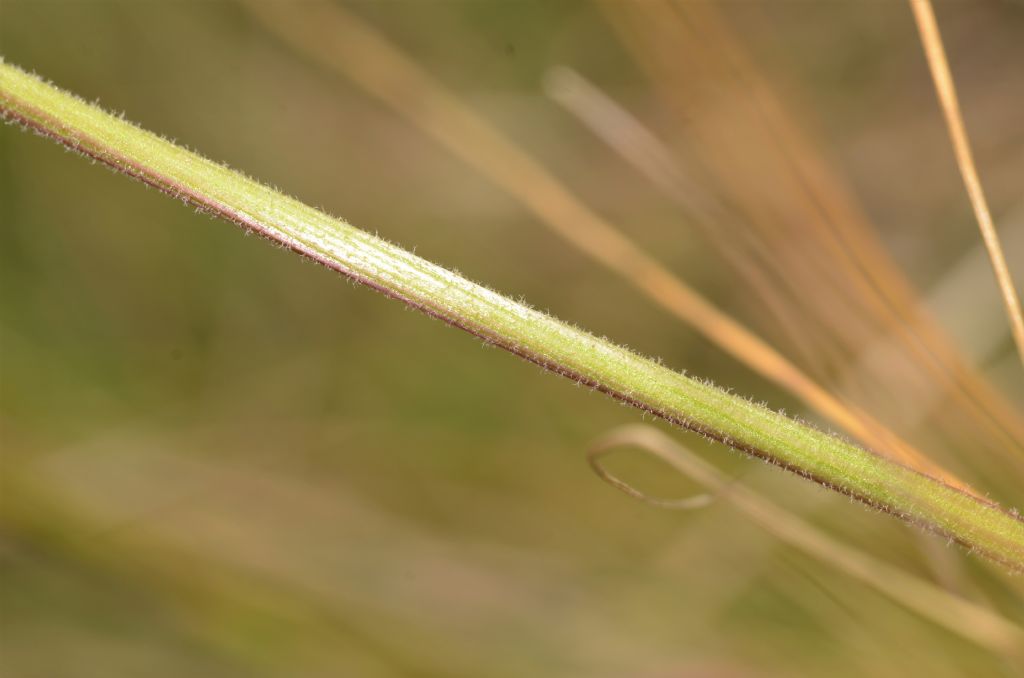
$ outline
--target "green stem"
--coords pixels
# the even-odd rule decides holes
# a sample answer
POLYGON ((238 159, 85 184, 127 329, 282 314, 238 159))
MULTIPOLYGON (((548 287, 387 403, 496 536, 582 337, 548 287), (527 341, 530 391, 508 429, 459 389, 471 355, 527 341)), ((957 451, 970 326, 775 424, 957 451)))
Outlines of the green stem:
POLYGON ((675 424, 700 433, 945 536, 1013 569, 1024 571, 1024 522, 1014 513, 844 441, 649 360, 510 299, 131 124, 6 63, 0 62, 0 111, 7 118, 198 207, 261 234, 351 278, 552 371, 596 389, 675 424))

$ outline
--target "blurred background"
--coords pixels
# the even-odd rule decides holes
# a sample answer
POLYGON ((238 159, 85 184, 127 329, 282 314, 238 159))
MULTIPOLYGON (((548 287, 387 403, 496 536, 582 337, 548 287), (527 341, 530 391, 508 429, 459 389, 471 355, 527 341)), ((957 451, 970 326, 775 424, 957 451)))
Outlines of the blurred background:
MULTIPOLYGON (((657 510, 614 491, 589 470, 583 452, 607 432, 641 415, 475 340, 9 125, 0 132, 0 671, 10 676, 528 676, 1020 675, 1012 659, 942 628, 755 525, 724 497, 689 513, 657 510)), ((626 270, 610 270, 557 234, 581 223, 552 224, 528 206, 531 176, 509 174, 505 146, 482 143, 462 114, 488 127, 686 284, 772 346, 821 386, 996 500, 1024 508, 1024 378, 951 150, 910 11, 905 3, 610 2, 446 0, 341 3, 125 2, 0 0, 0 51, 4 58, 129 119, 501 291, 688 372, 843 434, 803 398, 760 374, 753 357, 728 352, 703 326, 653 300, 626 270), (398 68, 421 74, 386 94, 373 90, 398 68)), ((1015 1, 939 2, 937 11, 982 177, 1015 276, 1024 281, 1024 6, 1015 1)), ((883 515, 699 438, 655 424, 745 485, 852 547, 1023 624, 1024 582, 883 515)), ((610 460, 613 471, 658 496, 687 496, 703 489, 639 453, 610 460)))

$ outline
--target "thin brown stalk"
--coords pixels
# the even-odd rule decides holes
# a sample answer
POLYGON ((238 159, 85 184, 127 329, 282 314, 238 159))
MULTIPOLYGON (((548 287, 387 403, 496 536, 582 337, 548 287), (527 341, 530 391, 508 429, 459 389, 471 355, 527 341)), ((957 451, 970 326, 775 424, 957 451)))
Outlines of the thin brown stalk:
POLYGON ((1024 365, 1024 318, 1019 297, 1003 253, 999 237, 994 225, 973 157, 954 83, 932 5, 930 0, 909 0, 920 35, 939 101, 943 111, 959 169, 963 180, 998 282, 1017 349, 1024 365))

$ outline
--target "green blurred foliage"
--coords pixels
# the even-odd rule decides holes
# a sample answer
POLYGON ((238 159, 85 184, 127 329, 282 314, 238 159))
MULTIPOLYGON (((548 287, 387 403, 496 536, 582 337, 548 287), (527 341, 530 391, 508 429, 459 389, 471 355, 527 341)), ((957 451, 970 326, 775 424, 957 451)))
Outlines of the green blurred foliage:
MULTIPOLYGON (((620 496, 591 476, 581 455, 592 439, 639 414, 509 357, 260 241, 8 126, 0 129, 0 383, 5 520, 0 526, 0 672, 8 676, 215 675, 486 675, 490 676, 995 675, 1003 663, 764 535, 721 502, 688 515, 660 512, 620 496)), ((342 79, 305 63, 228 2, 61 2, 1 0, 0 49, 4 57, 135 121, 498 289, 674 365, 793 412, 797 405, 552 236, 513 201, 342 79)), ((689 282, 739 318, 754 325, 760 317, 672 205, 541 94, 540 80, 550 66, 570 63, 666 131, 673 125, 595 7, 585 2, 403 1, 352 5, 689 282)), ((754 52, 802 86, 838 156, 890 229, 884 235, 914 281, 926 286, 976 239, 954 172, 924 166, 913 192, 889 187, 916 160, 887 153, 871 140, 929 102, 928 82, 898 85, 919 48, 903 4, 756 7, 727 6, 754 52)), ((743 480, 873 553, 930 578, 913 536, 896 522, 686 435, 688 442, 743 480)), ((1024 136, 1006 123, 977 139, 997 214, 1018 196, 1024 136)), ((993 65, 1024 29, 1019 7, 959 9, 953 44, 988 35, 972 58, 993 65)), ((694 489, 649 461, 622 458, 614 468, 655 493, 685 495, 694 489)), ((1024 619, 1021 602, 991 570, 954 553, 952 557, 1008 616, 1024 619)), ((1004 122, 998 95, 978 117, 1004 122)))

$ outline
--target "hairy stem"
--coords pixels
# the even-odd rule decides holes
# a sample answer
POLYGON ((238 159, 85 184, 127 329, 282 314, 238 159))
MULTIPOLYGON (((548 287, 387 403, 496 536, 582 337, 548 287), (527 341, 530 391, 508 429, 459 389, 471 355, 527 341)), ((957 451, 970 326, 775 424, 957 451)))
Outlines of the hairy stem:
POLYGON ((9 64, 0 62, 0 111, 8 118, 158 189, 269 238, 340 273, 559 374, 603 392, 682 427, 700 433, 945 536, 1011 568, 1024 571, 1024 522, 1014 513, 875 454, 652 361, 507 298, 368 233, 120 119, 9 64))
POLYGON ((313 4, 309 11, 297 12, 282 4, 247 0, 240 4, 270 32, 306 58, 348 78, 370 96, 382 102, 515 199, 570 246, 617 275, 665 311, 693 327, 715 345, 768 380, 787 391, 870 448, 970 493, 969 486, 893 433, 865 411, 830 393, 764 340, 718 308, 607 220, 596 213, 537 161, 367 23, 336 3, 313 4))

